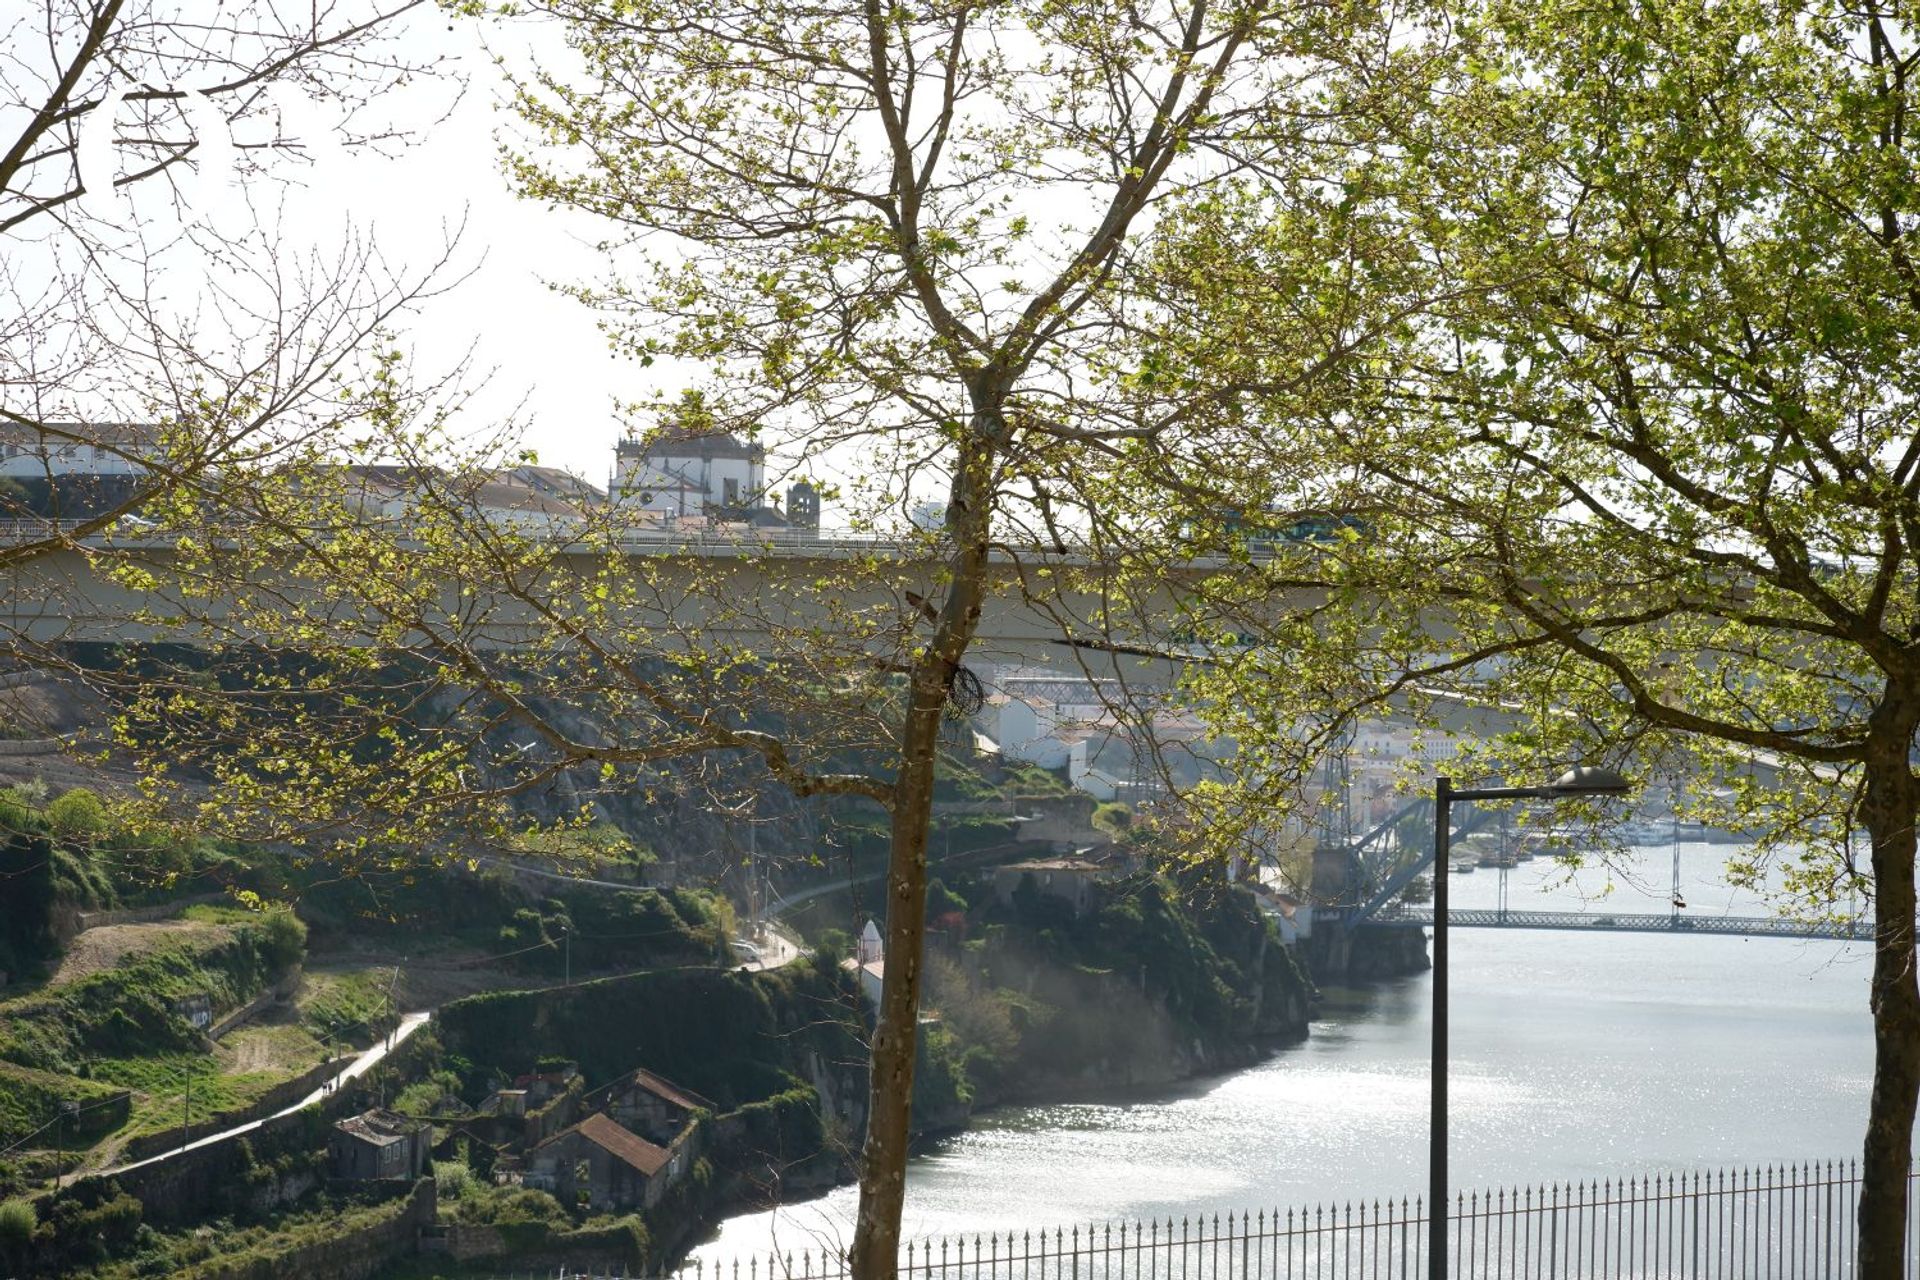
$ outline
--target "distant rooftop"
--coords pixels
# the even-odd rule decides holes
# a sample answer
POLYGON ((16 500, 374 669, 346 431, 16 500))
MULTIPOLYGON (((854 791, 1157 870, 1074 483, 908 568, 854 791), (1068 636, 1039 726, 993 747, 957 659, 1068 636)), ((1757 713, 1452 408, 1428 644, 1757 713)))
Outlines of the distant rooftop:
POLYGON ((764 459, 766 449, 757 443, 744 443, 731 433, 714 428, 689 428, 669 419, 651 432, 621 439, 615 447, 619 455, 642 456, 649 455, 710 458, 737 458, 758 461, 764 459))
POLYGON ((408 1118, 384 1109, 373 1109, 359 1115, 349 1117, 336 1122, 335 1128, 373 1145, 382 1147, 405 1138, 417 1128, 416 1124, 408 1118))
POLYGON ((0 421, 0 443, 56 448, 68 445, 100 445, 110 449, 132 449, 155 446, 163 429, 160 424, 123 422, 115 423, 84 423, 65 421, 47 421, 43 427, 10 421, 0 421))

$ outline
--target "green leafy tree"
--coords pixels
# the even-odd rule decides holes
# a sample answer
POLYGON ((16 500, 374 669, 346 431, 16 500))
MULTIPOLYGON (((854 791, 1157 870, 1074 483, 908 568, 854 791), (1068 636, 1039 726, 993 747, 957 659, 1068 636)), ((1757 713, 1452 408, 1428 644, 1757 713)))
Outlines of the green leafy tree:
MULTIPOLYGON (((772 782, 799 797, 837 797, 887 814, 886 973, 876 1030, 853 1270, 866 1280, 894 1273, 909 1132, 934 776, 950 719, 979 696, 967 662, 985 611, 1021 601, 1058 639, 1169 626, 1184 543, 1131 516, 1181 507, 1200 528, 1220 524, 1202 461, 1222 410, 1213 389, 1152 364, 1142 337, 1184 322, 1139 290, 1140 248, 1167 201, 1244 173, 1271 173, 1308 187, 1334 163, 1319 147, 1322 72, 1334 58, 1374 56, 1391 43, 1364 12, 1280 3, 802 5, 561 0, 537 8, 563 28, 572 59, 517 86, 516 105, 533 137, 510 152, 510 175, 528 197, 605 216, 610 276, 576 291, 603 314, 614 348, 644 364, 669 361, 698 385, 637 412, 652 434, 771 443, 795 470, 844 473, 838 498, 878 540, 774 554, 749 530, 708 531, 690 548, 625 506, 544 529, 488 511, 486 479, 512 455, 448 450, 433 425, 395 414, 373 447, 409 468, 403 512, 385 521, 353 479, 316 468, 261 484, 251 503, 259 535, 195 545, 178 564, 185 613, 212 611, 204 583, 284 583, 221 605, 226 687, 249 692, 214 715, 191 681, 151 691, 129 734, 166 762, 197 760, 217 775, 224 818, 289 814, 283 835, 347 832, 370 852, 463 824, 504 836, 522 800, 564 790, 587 803, 559 820, 587 824, 595 793, 697 786, 724 793, 772 782), (942 516, 912 532, 901 515, 931 494, 942 516), (1165 483, 1156 502, 1121 497, 1165 483)), ((1340 353, 1303 327, 1296 373, 1303 388, 1340 353)))
POLYGON ((1260 286, 1334 245, 1358 245, 1374 325, 1340 413, 1317 415, 1274 396, 1233 446, 1273 487, 1252 498, 1342 519, 1342 533, 1222 592, 1216 625, 1274 641, 1196 676, 1243 746, 1282 732, 1309 694, 1325 706, 1393 705, 1437 715, 1452 694, 1518 720, 1493 755, 1510 768, 1611 756, 1645 778, 1688 769, 1690 811, 1748 829, 1762 852, 1735 872, 1782 886, 1795 910, 1837 913, 1856 889, 1873 902, 1875 1067, 1859 1214, 1859 1275, 1898 1276, 1920 1059, 1920 991, 1915 980, 1915 734, 1920 726, 1920 205, 1913 114, 1919 56, 1910 15, 1871 5, 1489 3, 1469 8, 1452 47, 1422 49, 1436 110, 1370 111, 1342 182, 1306 216, 1263 222, 1261 200, 1195 202, 1169 230, 1161 278, 1233 340, 1188 367, 1251 386, 1260 383, 1297 313, 1260 286), (1319 461, 1290 465, 1309 438, 1319 461))

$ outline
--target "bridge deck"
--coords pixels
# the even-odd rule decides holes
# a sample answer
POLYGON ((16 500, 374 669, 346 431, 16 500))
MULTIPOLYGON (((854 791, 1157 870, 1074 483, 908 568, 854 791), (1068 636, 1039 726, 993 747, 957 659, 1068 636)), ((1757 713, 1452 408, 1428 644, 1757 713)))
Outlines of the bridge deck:
MULTIPOLYGON (((1669 915, 1527 911, 1488 909, 1451 909, 1448 916, 1449 926, 1529 929, 1738 935, 1871 941, 1874 932, 1872 921, 1813 921, 1779 917, 1736 917, 1678 913, 1669 915)), ((1380 910, 1370 918, 1376 924, 1430 925, 1435 922, 1432 908, 1403 906, 1380 910)))

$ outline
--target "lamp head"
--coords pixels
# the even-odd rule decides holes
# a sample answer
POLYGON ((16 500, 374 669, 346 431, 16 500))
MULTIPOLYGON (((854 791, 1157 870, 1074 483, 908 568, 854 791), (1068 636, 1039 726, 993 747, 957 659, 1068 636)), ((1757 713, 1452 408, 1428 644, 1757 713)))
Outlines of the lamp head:
POLYGON ((1592 795, 1601 796, 1625 795, 1632 790, 1631 783, 1616 771, 1604 767, 1578 766, 1567 771, 1551 785, 1550 789, 1556 798, 1592 795))

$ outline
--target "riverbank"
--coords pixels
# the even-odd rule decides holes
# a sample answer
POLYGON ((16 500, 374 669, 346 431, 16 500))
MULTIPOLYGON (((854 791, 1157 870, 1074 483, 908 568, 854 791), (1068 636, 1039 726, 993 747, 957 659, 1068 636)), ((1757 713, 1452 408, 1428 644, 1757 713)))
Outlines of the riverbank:
MULTIPOLYGON (((1467 1190, 1851 1156, 1858 1151, 1871 1079, 1872 1041, 1866 1001, 1870 946, 1780 939, 1461 930, 1452 939, 1452 1157, 1454 1185, 1467 1190)), ((1246 1069, 1157 1089, 981 1112, 966 1132, 925 1144, 910 1168, 904 1233, 917 1239, 1279 1208, 1413 1196, 1425 1187, 1432 979, 1425 972, 1366 986, 1322 986, 1309 1037, 1246 1069)), ((846 1187, 805 1203, 731 1217, 692 1254, 715 1264, 841 1238, 850 1228, 857 1195, 846 1187)), ((1512 876, 1513 901, 1542 909, 1592 909, 1609 878, 1540 864, 1512 876)), ((1718 878, 1723 850, 1685 849, 1683 891, 1694 910, 1760 915, 1764 905, 1718 878)), ((1616 867, 1607 903, 1622 912, 1670 884, 1671 849, 1647 851, 1644 891, 1616 867)), ((1485 872, 1454 883, 1456 906, 1493 905, 1499 878, 1485 872)))

